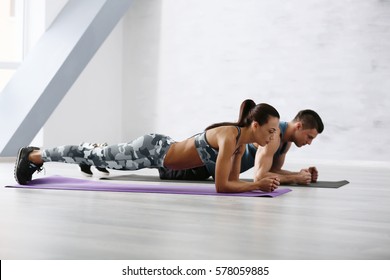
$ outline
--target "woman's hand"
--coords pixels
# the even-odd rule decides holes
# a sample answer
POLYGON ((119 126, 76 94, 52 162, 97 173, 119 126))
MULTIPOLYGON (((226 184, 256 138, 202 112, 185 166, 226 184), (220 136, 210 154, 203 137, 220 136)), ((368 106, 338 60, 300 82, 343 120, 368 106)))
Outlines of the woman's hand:
POLYGON ((280 184, 280 181, 278 177, 274 176, 275 177, 267 177, 257 181, 259 184, 259 190, 266 192, 272 192, 276 189, 277 189, 280 184))

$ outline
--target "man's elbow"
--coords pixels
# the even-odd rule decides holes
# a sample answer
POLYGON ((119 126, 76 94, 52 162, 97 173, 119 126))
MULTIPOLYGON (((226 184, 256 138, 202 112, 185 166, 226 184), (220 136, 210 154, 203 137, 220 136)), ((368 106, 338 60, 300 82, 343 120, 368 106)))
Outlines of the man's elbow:
POLYGON ((254 182, 258 182, 259 181, 265 177, 265 174, 258 172, 256 172, 254 176, 254 182))

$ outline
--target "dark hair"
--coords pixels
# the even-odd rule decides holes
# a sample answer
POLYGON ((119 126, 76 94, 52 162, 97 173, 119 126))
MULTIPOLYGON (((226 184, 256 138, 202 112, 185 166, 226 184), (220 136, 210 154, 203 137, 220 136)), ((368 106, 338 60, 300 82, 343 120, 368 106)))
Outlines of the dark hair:
POLYGON ((213 124, 207 127, 206 130, 207 130, 221 126, 234 126, 245 127, 249 126, 254 121, 258 122, 261 126, 267 123, 270 116, 280 118, 278 111, 272 106, 268 104, 264 103, 256 104, 252 99, 248 99, 243 101, 240 107, 240 112, 238 121, 234 123, 232 122, 225 122, 213 124))
POLYGON ((320 117, 315 111, 308 109, 304 110, 302 110, 297 114, 293 120, 294 122, 298 122, 298 121, 302 123, 304 129, 316 129, 320 134, 324 130, 324 126, 322 121, 320 117))

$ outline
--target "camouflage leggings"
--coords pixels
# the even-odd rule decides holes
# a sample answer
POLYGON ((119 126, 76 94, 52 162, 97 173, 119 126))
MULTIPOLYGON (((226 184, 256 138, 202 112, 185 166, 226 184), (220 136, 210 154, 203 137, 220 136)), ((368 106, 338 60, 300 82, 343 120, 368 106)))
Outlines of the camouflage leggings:
POLYGON ((74 145, 62 146, 50 149, 46 149, 42 150, 42 160, 45 162, 55 162, 74 163, 78 164, 82 163, 111 169, 122 170, 136 170, 144 168, 152 168, 163 167, 163 162, 170 145, 175 142, 169 137, 159 134, 147 134, 136 139, 131 142, 102 147, 98 147, 86 146, 81 144, 77 146, 74 145))

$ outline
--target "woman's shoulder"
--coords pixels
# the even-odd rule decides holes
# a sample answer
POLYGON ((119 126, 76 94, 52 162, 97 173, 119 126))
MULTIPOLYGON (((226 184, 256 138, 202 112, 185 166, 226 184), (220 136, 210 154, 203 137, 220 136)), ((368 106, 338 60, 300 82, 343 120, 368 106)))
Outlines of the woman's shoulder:
POLYGON ((214 133, 219 136, 226 137, 234 136, 239 133, 237 132, 239 131, 237 127, 235 126, 230 125, 228 126, 222 126, 210 129, 209 132, 214 133))
POLYGON ((238 134, 238 129, 234 126, 221 126, 209 130, 208 132, 207 130, 207 138, 212 141, 212 139, 214 139, 219 143, 230 143, 230 142, 235 145, 236 143, 236 138, 238 134))

